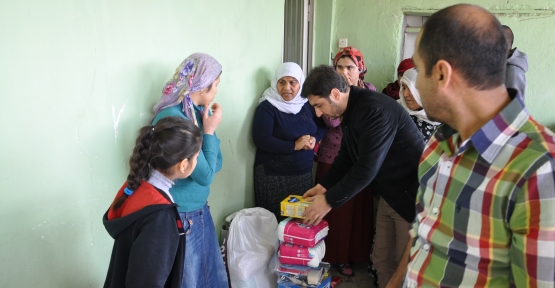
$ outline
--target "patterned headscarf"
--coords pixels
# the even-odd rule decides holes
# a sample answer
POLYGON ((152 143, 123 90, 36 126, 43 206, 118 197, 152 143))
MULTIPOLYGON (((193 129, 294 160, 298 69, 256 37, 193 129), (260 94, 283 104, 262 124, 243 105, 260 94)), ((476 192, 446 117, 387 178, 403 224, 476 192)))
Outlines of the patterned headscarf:
POLYGON ((276 71, 274 78, 271 82, 271 86, 264 91, 262 96, 259 100, 259 103, 267 101, 280 111, 289 114, 297 114, 308 100, 300 96, 305 77, 302 68, 298 64, 291 62, 285 62, 280 65, 276 71), (279 93, 277 89, 277 82, 282 78, 287 76, 295 78, 298 82, 300 88, 294 98, 286 102, 279 93))
POLYGON ((335 70, 339 59, 344 56, 349 56, 350 60, 351 58, 358 68, 359 74, 358 86, 365 89, 364 80, 364 76, 367 71, 367 69, 364 62, 364 58, 361 52, 357 49, 351 46, 347 46, 349 47, 342 48, 336 55, 333 60, 333 66, 335 70))
MULTIPOLYGON (((412 68, 406 71, 405 70, 400 82, 404 83, 411 93, 416 102, 422 107, 422 103, 421 98, 419 92, 416 88, 415 83, 416 83, 417 73, 416 69, 412 68)), ((406 103, 405 99, 403 95, 403 87, 401 86, 399 94, 399 102, 405 109, 409 114, 417 117, 433 125, 438 125, 441 123, 432 121, 428 118, 426 113, 423 109, 415 111, 409 109, 406 103)))
POLYGON ((188 57, 180 64, 172 78, 167 82, 163 89, 161 98, 153 108, 154 114, 153 118, 163 109, 183 103, 183 111, 190 120, 196 123, 196 118, 193 113, 193 104, 189 96, 189 92, 197 92, 207 87, 212 84, 222 71, 222 66, 210 55, 203 53, 194 53, 188 57))

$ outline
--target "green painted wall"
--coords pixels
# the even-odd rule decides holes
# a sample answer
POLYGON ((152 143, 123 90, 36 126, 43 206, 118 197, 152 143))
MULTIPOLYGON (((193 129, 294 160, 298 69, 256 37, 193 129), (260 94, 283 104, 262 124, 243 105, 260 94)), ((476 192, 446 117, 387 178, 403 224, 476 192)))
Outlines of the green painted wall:
MULTIPOLYGON (((371 82, 381 89, 394 79, 396 67, 401 60, 399 51, 402 41, 402 26, 404 14, 403 10, 436 10, 461 2, 450 0, 436 0, 420 1, 398 0, 334 0, 330 43, 331 51, 338 52, 337 38, 348 38, 348 44, 358 48, 363 52, 368 70, 364 79, 371 82)), ((527 74, 527 93, 526 103, 530 111, 538 121, 551 127, 555 125, 555 115, 552 111, 555 106, 555 99, 551 85, 553 81, 553 63, 555 63, 555 34, 552 29, 555 25, 555 0, 503 0, 470 0, 466 3, 477 4, 493 11, 503 11, 497 16, 501 22, 510 26, 515 34, 515 45, 521 50, 528 54, 530 68, 527 74), (521 12, 515 14, 511 11, 521 12)), ((326 45, 315 45, 315 55, 322 55, 328 53, 326 45)), ((327 31, 316 23, 317 29, 315 39, 324 38, 327 31)), ((333 0, 316 0, 317 5, 322 2, 329 4, 333 0)))
POLYGON ((218 130, 225 162, 223 169, 216 177, 209 201, 218 228, 223 218, 232 212, 253 205, 252 176, 254 149, 250 136, 252 117, 259 98, 281 60, 283 24, 283 1, 226 0, 180 1, 174 0, 140 1, 28 0, 6 1, 0 2, 0 132, 0 184, 2 196, 0 203, 0 287, 102 287, 113 242, 104 229, 101 218, 127 175, 126 165, 138 128, 148 123, 162 88, 180 62, 191 53, 199 51, 210 53, 223 64, 223 72, 216 101, 223 106, 224 118, 218 130))
POLYGON ((314 25, 313 54, 313 65, 317 66, 322 64, 331 65, 331 52, 330 48, 332 41, 333 19, 334 14, 333 10, 336 0, 314 0, 314 25))

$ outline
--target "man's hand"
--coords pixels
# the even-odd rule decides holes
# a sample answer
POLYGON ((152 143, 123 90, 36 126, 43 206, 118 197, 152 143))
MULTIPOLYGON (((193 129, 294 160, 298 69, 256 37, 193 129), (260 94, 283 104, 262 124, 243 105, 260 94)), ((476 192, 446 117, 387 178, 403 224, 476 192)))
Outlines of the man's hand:
POLYGON ((327 190, 322 186, 323 185, 318 184, 317 185, 310 189, 311 190, 306 191, 302 197, 305 198, 311 197, 317 195, 321 195, 325 194, 327 190))
POLYGON ((324 195, 327 191, 324 187, 318 184, 306 192, 303 196, 308 201, 313 203, 305 209, 303 216, 304 218, 303 223, 311 225, 317 225, 323 218, 331 209, 326 200, 324 195))
POLYGON ((314 225, 318 225, 323 218, 331 209, 326 200, 324 195, 315 195, 317 196, 310 197, 305 200, 313 203, 306 208, 303 217, 304 217, 303 224, 314 225))

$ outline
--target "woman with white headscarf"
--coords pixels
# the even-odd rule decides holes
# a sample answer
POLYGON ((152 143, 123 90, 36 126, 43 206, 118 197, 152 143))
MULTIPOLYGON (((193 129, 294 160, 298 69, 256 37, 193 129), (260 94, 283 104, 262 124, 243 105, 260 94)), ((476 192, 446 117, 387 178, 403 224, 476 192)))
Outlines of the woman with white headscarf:
POLYGON ((304 82, 304 75, 300 66, 294 63, 288 62, 280 65, 276 71, 270 87, 266 89, 259 101, 254 117, 252 134, 254 143, 257 149, 254 167, 254 178, 255 200, 256 206, 265 208, 274 213, 279 222, 280 218, 280 202, 289 195, 301 195, 313 186, 312 173, 314 154, 313 149, 316 143, 322 138, 326 131, 325 125, 320 118, 316 117, 313 107, 308 103, 306 98, 300 96, 301 89, 304 82))
POLYGON ((160 119, 171 116, 181 117, 192 122, 199 127, 202 133, 202 146, 197 159, 197 164, 191 175, 184 179, 175 180, 175 184, 169 191, 175 202, 186 233, 185 244, 185 258, 183 268, 183 280, 180 287, 228 287, 228 280, 211 214, 207 202, 210 191, 210 185, 213 181, 215 174, 222 169, 222 156, 220 148, 220 142, 215 131, 220 123, 222 112, 221 108, 217 103, 211 104, 217 94, 222 67, 218 61, 206 53, 194 53, 188 57, 180 64, 172 78, 165 85, 160 99, 153 109, 155 114, 151 123, 156 124, 160 119))
POLYGON ((410 115, 422 135, 425 142, 427 142, 435 130, 441 123, 432 121, 428 118, 423 108, 419 93, 415 86, 417 74, 417 70, 413 68, 406 71, 403 75, 401 79, 400 97, 398 101, 410 115))

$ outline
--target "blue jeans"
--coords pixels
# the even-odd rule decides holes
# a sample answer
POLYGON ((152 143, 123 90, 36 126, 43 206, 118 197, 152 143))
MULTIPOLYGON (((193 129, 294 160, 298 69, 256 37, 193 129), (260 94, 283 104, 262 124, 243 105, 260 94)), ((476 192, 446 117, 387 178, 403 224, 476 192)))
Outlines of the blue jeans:
POLYGON ((206 205, 198 210, 179 214, 183 222, 186 235, 186 246, 183 281, 181 286, 182 288, 195 287, 229 287, 227 276, 216 233, 209 207, 206 205))

